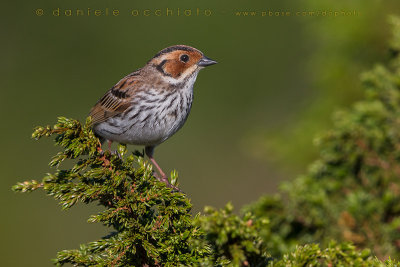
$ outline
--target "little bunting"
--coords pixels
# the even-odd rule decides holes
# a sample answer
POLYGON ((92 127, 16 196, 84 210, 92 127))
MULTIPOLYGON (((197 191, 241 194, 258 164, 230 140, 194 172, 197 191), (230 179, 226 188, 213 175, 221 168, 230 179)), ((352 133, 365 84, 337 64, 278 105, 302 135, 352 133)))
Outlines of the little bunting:
POLYGON ((203 55, 201 51, 192 47, 184 45, 175 45, 161 50, 141 68, 123 78, 102 97, 90 111, 95 134, 99 136, 102 141, 115 142, 126 144, 140 145, 145 147, 145 153, 161 175, 157 178, 171 187, 165 174, 153 157, 155 147, 165 141, 180 129, 187 119, 192 106, 193 96, 193 87, 199 71, 205 67, 216 64, 217 62, 203 55))

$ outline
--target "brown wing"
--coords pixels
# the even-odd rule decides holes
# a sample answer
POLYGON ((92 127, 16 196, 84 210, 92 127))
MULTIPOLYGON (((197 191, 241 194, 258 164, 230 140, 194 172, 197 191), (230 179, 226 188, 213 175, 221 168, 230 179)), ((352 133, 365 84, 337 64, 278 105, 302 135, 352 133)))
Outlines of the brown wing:
POLYGON ((121 80, 104 95, 96 104, 91 110, 89 115, 92 117, 92 121, 93 125, 104 122, 109 118, 113 117, 124 112, 129 107, 131 102, 132 96, 134 94, 139 83, 139 72, 137 71, 127 76, 121 80))

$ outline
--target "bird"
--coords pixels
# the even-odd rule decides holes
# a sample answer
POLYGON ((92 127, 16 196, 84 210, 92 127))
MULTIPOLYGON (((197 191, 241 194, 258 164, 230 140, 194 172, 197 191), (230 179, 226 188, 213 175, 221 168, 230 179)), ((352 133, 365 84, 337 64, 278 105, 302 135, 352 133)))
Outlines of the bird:
POLYGON ((102 142, 107 140, 110 150, 112 142, 143 146, 145 153, 153 165, 158 171, 160 176, 153 174, 157 179, 165 183, 168 187, 176 188, 170 184, 166 175, 154 158, 154 149, 173 135, 183 126, 187 119, 192 106, 194 84, 200 70, 217 62, 207 57, 199 50, 193 47, 185 45, 175 45, 163 49, 148 61, 145 66, 125 76, 104 94, 89 112, 92 120, 92 129, 102 142))

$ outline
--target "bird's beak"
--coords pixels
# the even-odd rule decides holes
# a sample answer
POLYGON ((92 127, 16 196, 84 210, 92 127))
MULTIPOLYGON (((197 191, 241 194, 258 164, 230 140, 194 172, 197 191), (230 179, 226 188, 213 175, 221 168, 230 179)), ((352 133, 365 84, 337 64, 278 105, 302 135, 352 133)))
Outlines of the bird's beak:
POLYGON ((198 66, 203 67, 209 66, 212 65, 217 64, 217 62, 205 56, 203 56, 198 63, 198 66))

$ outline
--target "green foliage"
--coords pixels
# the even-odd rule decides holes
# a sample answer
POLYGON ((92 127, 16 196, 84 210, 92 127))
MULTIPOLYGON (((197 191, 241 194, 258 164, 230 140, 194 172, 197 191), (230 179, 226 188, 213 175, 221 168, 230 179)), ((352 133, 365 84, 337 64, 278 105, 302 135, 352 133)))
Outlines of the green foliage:
POLYGON ((272 255, 281 255, 293 249, 295 245, 316 242, 327 246, 331 239, 353 242, 358 248, 371 248, 378 258, 400 257, 400 152, 400 48, 400 20, 392 17, 395 36, 391 44, 394 57, 387 66, 379 65, 362 76, 363 85, 366 90, 365 99, 356 103, 351 109, 337 112, 334 117, 334 128, 315 140, 320 150, 319 159, 311 165, 307 173, 291 182, 285 183, 282 187, 287 199, 283 200, 280 196, 273 198, 266 196, 247 209, 255 213, 257 218, 270 218, 271 231, 262 234, 272 255))
MULTIPOLYGON (((272 239, 277 237, 267 218, 247 212, 241 216, 233 214, 233 206, 229 203, 221 211, 206 206, 203 215, 190 216, 191 206, 189 199, 182 193, 175 192, 152 176, 152 168, 138 152, 128 155, 125 145, 118 146, 118 153, 103 152, 101 146, 91 129, 89 119, 83 127, 78 121, 59 117, 58 123, 53 127, 37 127, 32 136, 37 139, 42 137, 55 135, 55 143, 64 149, 51 159, 50 165, 60 167, 63 161, 73 160, 72 168, 57 171, 53 174, 48 174, 40 181, 28 181, 14 185, 13 190, 21 192, 30 192, 40 188, 59 201, 62 209, 68 209, 80 202, 87 203, 96 202, 106 208, 97 214, 90 216, 88 223, 101 223, 112 230, 108 236, 81 246, 74 250, 66 250, 59 252, 54 262, 58 266, 68 263, 78 266, 268 266, 302 266, 306 264, 310 266, 327 263, 339 264, 367 262, 380 267, 383 263, 373 258, 369 251, 359 252, 355 251, 353 246, 346 244, 337 245, 333 243, 323 251, 316 245, 297 247, 295 251, 283 256, 282 260, 273 260, 267 252, 267 245, 285 243, 284 238, 272 239), (267 235, 272 238, 265 243, 262 237, 267 235)), ((276 212, 282 209, 279 201, 275 200, 268 205, 276 208, 276 212)), ((178 178, 173 174, 171 180, 178 178)))
POLYGON ((108 237, 83 245, 78 250, 67 250, 59 252, 55 261, 59 265, 66 263, 83 266, 93 265, 110 266, 140 266, 144 265, 157 266, 174 266, 178 263, 185 265, 194 264, 204 255, 209 253, 209 247, 195 248, 189 246, 193 239, 198 239, 202 233, 193 225, 190 213, 191 204, 184 194, 173 191, 152 177, 152 166, 143 161, 143 157, 137 154, 127 156, 126 146, 119 146, 118 153, 113 154, 101 151, 99 142, 92 132, 89 119, 84 127, 77 121, 59 117, 58 123, 53 127, 36 127, 33 137, 38 139, 44 136, 56 135, 55 141, 57 145, 61 146, 64 150, 56 155, 50 162, 50 166, 58 166, 67 159, 78 159, 72 168, 63 170, 58 170, 53 174, 48 174, 41 182, 33 181, 20 183, 12 188, 16 191, 26 192, 41 188, 48 194, 59 200, 63 209, 68 209, 79 201, 85 203, 96 202, 105 207, 104 211, 90 217, 88 221, 92 223, 99 222, 113 230, 108 237))
POLYGON ((271 262, 268 266, 279 267, 316 266, 324 266, 328 267, 335 266, 363 266, 367 267, 390 266, 397 266, 397 263, 389 259, 388 261, 383 262, 371 255, 370 250, 357 251, 354 246, 348 243, 338 244, 331 242, 326 249, 322 249, 316 244, 311 244, 303 246, 299 246, 291 253, 284 255, 282 260, 271 262))
MULTIPOLYGON (((103 206, 105 210, 89 217, 88 223, 100 223, 113 230, 108 236, 81 246, 75 250, 66 250, 58 253, 55 264, 60 265, 68 263, 78 266, 149 266, 227 265, 237 266, 242 264, 256 266, 266 262, 267 258, 263 242, 257 235, 257 231, 266 220, 259 221, 253 220, 251 214, 246 214, 243 218, 232 214, 233 207, 229 205, 223 210, 217 211, 210 208, 206 209, 206 216, 191 217, 191 203, 183 193, 175 192, 153 177, 152 166, 145 161, 139 152, 128 155, 125 145, 120 145, 116 154, 101 150, 101 144, 92 131, 89 119, 83 127, 77 120, 59 118, 58 123, 52 127, 37 127, 32 136, 37 139, 54 135, 56 144, 64 149, 50 160, 50 166, 60 167, 64 161, 72 160, 74 164, 70 169, 57 169, 54 174, 48 174, 40 181, 33 180, 19 183, 13 187, 13 191, 28 192, 41 188, 49 195, 58 200, 63 209, 68 209, 80 202, 86 203, 95 202, 103 206)), ((175 186, 177 178, 174 172, 170 179, 175 186)))
POLYGON ((205 216, 200 216, 196 217, 196 224, 205 234, 202 244, 197 244, 200 246, 209 245, 213 251, 209 258, 205 259, 202 265, 210 266, 214 265, 227 266, 266 266, 270 258, 266 252, 264 243, 259 234, 259 230, 267 226, 268 220, 264 219, 260 220, 256 220, 251 213, 247 213, 242 217, 233 214, 233 207, 229 202, 224 209, 218 211, 210 207, 204 209, 205 216))

